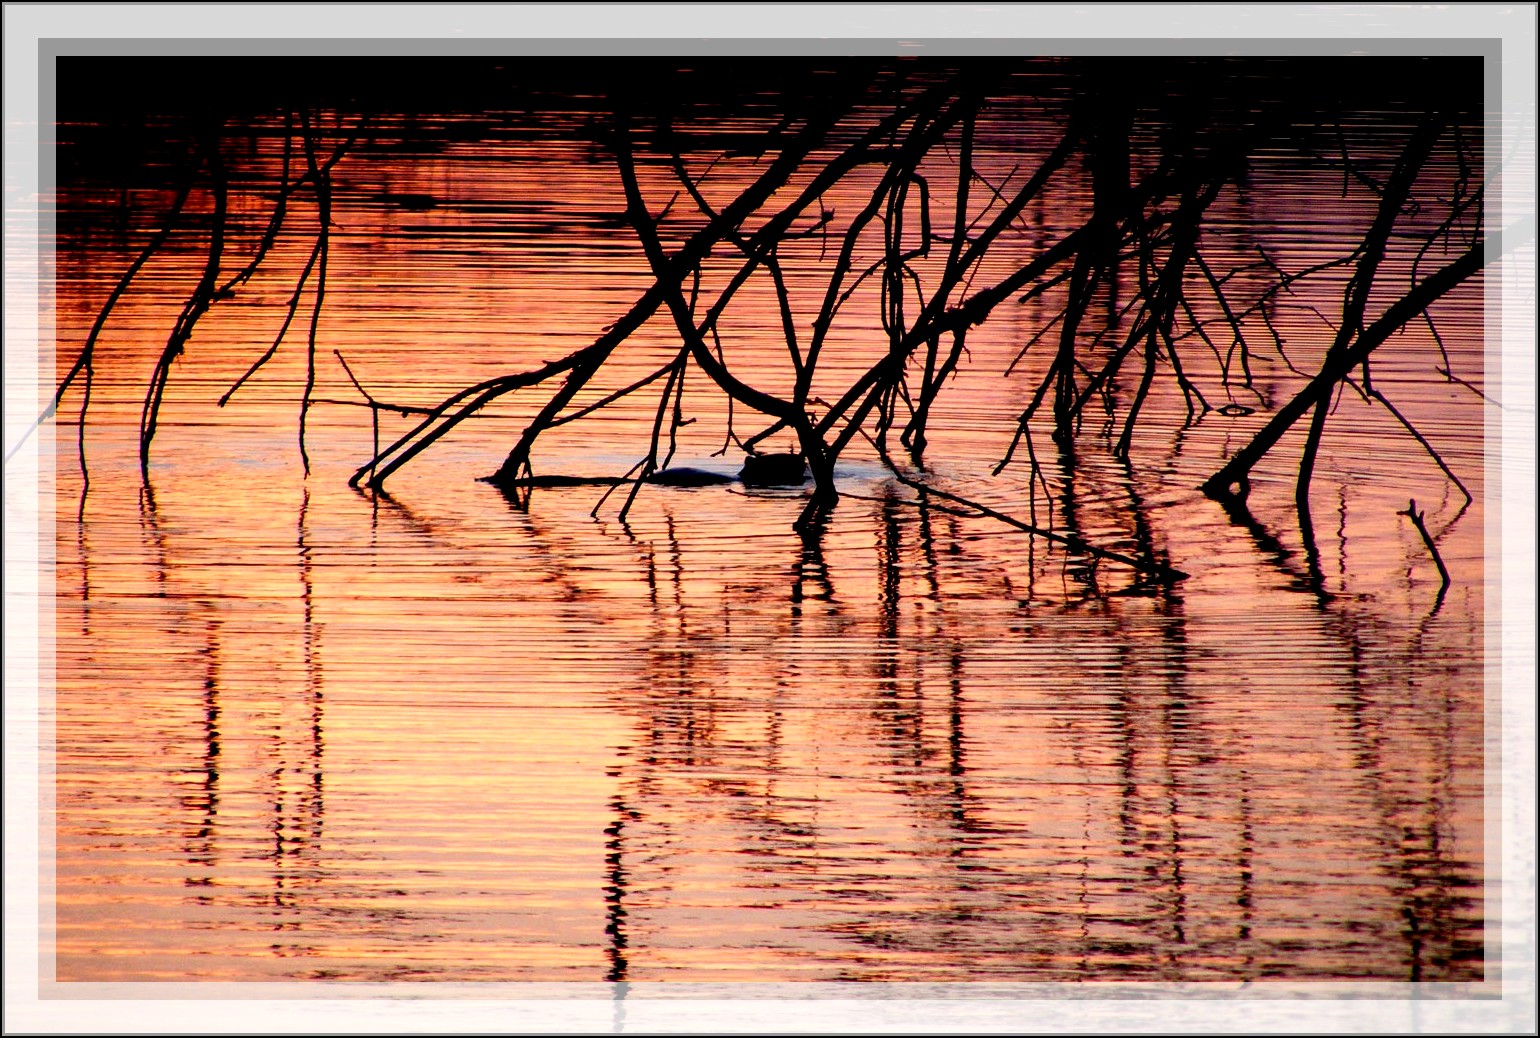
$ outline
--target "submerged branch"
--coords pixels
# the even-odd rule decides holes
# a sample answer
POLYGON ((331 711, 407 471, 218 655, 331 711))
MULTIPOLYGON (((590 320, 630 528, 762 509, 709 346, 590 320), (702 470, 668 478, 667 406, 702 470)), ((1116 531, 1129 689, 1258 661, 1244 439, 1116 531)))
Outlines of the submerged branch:
POLYGON ((1378 347, 1444 295, 1482 269, 1489 256, 1495 259, 1534 237, 1535 218, 1527 215, 1506 230, 1474 245, 1461 256, 1422 281, 1391 305, 1382 316, 1355 338, 1351 345, 1328 356, 1318 374, 1265 424, 1241 450, 1199 487, 1211 497, 1246 497, 1251 470, 1306 411, 1325 402, 1340 382, 1378 347))
MULTIPOLYGON (((9 461, 38 427, 55 414, 69 388, 82 373, 86 375, 88 387, 91 377, 96 343, 112 311, 144 265, 159 252, 177 225, 194 184, 196 164, 192 164, 175 197, 162 226, 120 278, 97 315, 80 354, 61 382, 49 403, 5 456, 5 462, 9 461)), ((83 456, 86 407, 83 403, 79 427, 80 447, 83 456)))
MULTIPOLYGON (((720 454, 736 443, 755 461, 769 436, 788 434, 815 485, 795 525, 811 536, 838 499, 834 463, 858 436, 869 440, 900 481, 953 506, 1169 582, 1183 575, 1156 559, 1141 525, 1133 555, 1094 547, 1076 535, 1069 492, 1062 497, 1068 534, 1036 526, 1037 492, 1055 502, 1032 442, 1035 421, 1070 458, 1087 422, 1123 466, 1154 420, 1186 410, 1185 431, 1225 396, 1227 416, 1251 411, 1233 402, 1237 383, 1268 405, 1272 385, 1254 386, 1253 365, 1281 360, 1304 383, 1202 487, 1225 502, 1244 499, 1255 465, 1310 411, 1295 487, 1311 580, 1320 578, 1307 514, 1310 480, 1334 396, 1347 385, 1387 408, 1467 498, 1472 496, 1431 444, 1370 380, 1371 352, 1421 316, 1449 381, 1454 321, 1434 322, 1430 307, 1534 226, 1532 217, 1482 243, 1483 177, 1452 101, 1410 102, 1410 131, 1375 128, 1374 151, 1350 157, 1342 107, 1315 96, 1300 106, 1272 96, 1195 95, 1185 72, 1133 92, 1110 65, 1070 69, 1070 101, 1023 134, 999 131, 1033 87, 1012 63, 983 62, 962 67, 850 65, 791 81, 778 122, 745 150, 719 146, 776 106, 775 86, 706 97, 673 89, 699 80, 595 89, 591 138, 611 153, 628 223, 646 263, 644 280, 622 315, 581 349, 447 394, 434 406, 389 405, 373 397, 338 350, 333 352, 372 417, 371 457, 347 481, 377 491, 400 469, 507 394, 541 386, 523 427, 488 481, 511 493, 573 481, 534 473, 530 460, 539 437, 643 391, 659 393, 648 432, 635 428, 641 458, 626 476, 597 479, 612 490, 627 485, 622 522, 643 484, 663 476, 705 401, 727 416, 720 454), (941 394, 969 355, 970 336, 1009 298, 1023 302, 1006 376, 1020 374, 1008 407, 1016 427, 997 473, 1026 445, 1030 523, 902 474, 887 453, 894 431, 920 473, 941 394), (1234 214, 1268 212, 1270 176, 1248 177, 1250 162, 1277 163, 1284 147, 1316 163, 1314 140, 1334 130, 1341 145, 1343 227, 1357 228, 1346 248, 1294 249, 1264 216, 1234 214), (1325 345, 1318 370, 1297 369, 1283 338, 1302 323, 1325 345), (409 429, 382 445, 380 417, 407 415, 409 429), (654 317, 667 317, 666 365, 655 356, 654 317), (1429 275, 1432 258, 1457 243, 1466 250, 1429 275), (1291 272, 1280 265, 1304 253, 1311 265, 1291 272), (1404 286, 1386 286, 1389 271, 1409 272, 1404 286), (785 341, 746 357, 769 335, 785 341), (741 439, 734 420, 762 429, 741 439)), ((256 247, 234 275, 219 272, 252 204, 228 188, 255 180, 205 124, 188 175, 162 228, 118 282, 36 428, 84 378, 80 447, 92 391, 93 351, 109 313, 172 232, 200 175, 213 201, 206 257, 150 377, 139 424, 143 476, 171 372, 200 318, 278 253, 296 197, 314 191, 315 240, 295 243, 289 293, 273 303, 277 336, 218 401, 222 407, 277 354, 304 303, 310 303, 298 440, 308 476, 307 417, 316 400, 319 330, 334 251, 330 232, 350 189, 330 172, 365 126, 327 151, 347 120, 319 121, 286 106, 275 201, 252 231, 256 247)), ((1237 90, 1259 78, 1226 69, 1220 79, 1237 90)), ((528 358, 529 341, 480 345, 528 358)), ((262 172, 273 184, 276 143, 262 172)))
POLYGON ((153 370, 140 421, 139 452, 141 479, 147 482, 149 478, 149 452, 157 427, 159 414, 172 363, 181 356, 198 320, 208 311, 217 298, 218 276, 225 242, 228 190, 225 164, 221 155, 217 131, 206 130, 202 140, 205 166, 208 170, 213 204, 208 249, 204 272, 184 307, 153 370))
POLYGON ((1407 509, 1396 513, 1408 517, 1418 532, 1427 548, 1441 578, 1441 586, 1432 612, 1436 613, 1441 606, 1445 595, 1451 584, 1451 579, 1434 539, 1430 534, 1426 526, 1424 513, 1418 511, 1414 499, 1411 499, 1407 509))
MULTIPOLYGON (((1446 122, 1441 115, 1430 114, 1421 121, 1404 148, 1382 190, 1375 220, 1358 249, 1359 263, 1345 290, 1341 318, 1336 337, 1327 352, 1327 362, 1348 349, 1354 337, 1362 331, 1365 312, 1378 270, 1397 219, 1401 216, 1418 173, 1428 159, 1446 122)), ((1309 493, 1315 460, 1328 411, 1324 395, 1316 404, 1299 465, 1296 487, 1296 502, 1301 515, 1308 515, 1309 493)), ((1364 384, 1369 386, 1368 352, 1364 351, 1359 361, 1364 367, 1364 384)))
POLYGON ((1461 492, 1467 504, 1473 503, 1474 499, 1470 491, 1444 460, 1440 454, 1419 430, 1384 395, 1377 387, 1368 386, 1360 387, 1348 380, 1347 382, 1384 406, 1417 441, 1445 475, 1461 492))
POLYGON ((299 413, 298 445, 306 477, 311 469, 305 443, 306 421, 315 382, 316 336, 324 301, 329 250, 331 219, 331 183, 329 170, 318 164, 308 120, 302 117, 303 141, 308 169, 315 190, 318 224, 316 250, 314 299, 307 339, 306 375, 299 413))

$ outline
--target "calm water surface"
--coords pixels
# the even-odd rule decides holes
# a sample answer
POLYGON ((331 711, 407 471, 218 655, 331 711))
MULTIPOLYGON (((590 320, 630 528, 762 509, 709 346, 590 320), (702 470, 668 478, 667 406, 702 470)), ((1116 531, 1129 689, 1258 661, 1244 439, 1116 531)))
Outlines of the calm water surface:
MULTIPOLYGON (((645 487, 625 524, 595 487, 537 490, 526 512, 483 483, 550 389, 515 393, 394 477, 388 498, 346 488, 371 449, 370 415, 331 352, 340 351, 376 399, 422 407, 473 381, 533 366, 590 342, 647 284, 616 175, 593 146, 491 117, 469 127, 453 118, 430 153, 382 139, 341 162, 305 478, 296 442, 309 292, 285 347, 224 409, 214 403, 271 342, 311 244, 297 231, 246 288, 207 317, 172 375, 146 487, 134 452, 146 378, 203 259, 194 236, 150 264, 101 339, 81 473, 70 407, 56 430, 55 969, 59 981, 164 980, 826 981, 1483 979, 1483 403, 1464 387, 1434 380, 1425 329, 1377 352, 1375 381, 1436 444, 1477 498, 1471 508, 1384 410, 1342 400, 1315 479, 1316 578, 1293 523, 1290 448, 1260 469, 1250 530, 1193 489, 1300 384, 1276 353, 1254 357, 1258 413, 1184 425, 1181 393, 1158 386, 1128 465, 1090 434, 1070 454, 1039 438, 1046 488, 1016 464, 992 476, 1042 364, 1000 374, 1052 309, 1009 304, 970 339, 971 361, 942 399, 927 458, 936 485, 1126 552, 1152 545, 1191 576, 1168 591, 910 491, 858 446, 841 459, 842 503, 818 534, 792 532, 804 491, 645 487), (1415 496, 1454 579, 1436 610, 1438 578, 1401 509, 1415 496)), ((1217 205, 1215 255, 1262 240, 1293 268, 1341 250, 1372 214, 1330 169, 1313 179, 1262 163, 1217 205)), ((80 182, 60 197, 59 356, 62 372, 170 196, 148 188, 123 199, 80 182)), ((542 439, 537 472, 618 475, 644 454, 657 389, 542 439)), ((774 387, 789 371, 769 293, 746 301, 726 354, 748 381, 774 387)), ((734 471, 721 405, 695 372, 677 462, 734 471)), ((1480 283, 1447 303, 1439 326, 1456 373, 1481 384, 1480 283)), ((653 321, 580 404, 652 370, 679 349, 665 322, 653 321)), ((1331 333, 1309 308, 1340 305, 1340 282, 1278 314, 1299 367, 1316 362, 1331 333)), ((1052 121, 1013 113, 1017 136, 980 149, 984 169, 1040 154, 1052 121)), ((830 348, 831 393, 879 332, 852 320, 830 348)), ((1022 218, 1048 241, 1083 202, 1069 184, 1022 218)), ((812 241, 805 269, 788 255, 793 288, 816 305, 812 241)), ((252 126, 247 148, 276 162, 277 126, 252 126)), ((239 218, 258 231, 269 204, 248 192, 239 218)), ((667 170, 649 171, 661 207, 667 170)))

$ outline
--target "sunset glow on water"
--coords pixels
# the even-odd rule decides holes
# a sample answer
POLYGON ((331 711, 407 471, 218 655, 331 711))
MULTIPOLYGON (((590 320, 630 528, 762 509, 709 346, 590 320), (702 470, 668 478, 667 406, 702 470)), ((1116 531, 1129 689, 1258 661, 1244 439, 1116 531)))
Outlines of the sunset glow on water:
MULTIPOLYGON (((485 483, 560 382, 504 395, 392 476, 383 493, 348 487, 349 477, 418 418, 366 405, 429 409, 467 385, 542 366, 596 341, 653 282, 589 96, 567 83, 529 103, 376 114, 334 169, 324 302, 307 356, 314 280, 274 358, 221 407, 218 401, 272 343, 315 244, 316 202, 297 193, 287 229, 253 278, 213 305, 171 370, 145 476, 138 451, 146 382, 206 260, 212 194, 192 191, 187 229, 150 260, 101 333, 83 429, 77 392, 44 433, 54 503, 56 686, 44 716, 52 735, 52 977, 60 983, 141 981, 864 982, 1489 981, 1486 816, 1488 517, 1483 275, 1471 276, 1374 353, 1371 383, 1336 393, 1312 484, 1313 541, 1303 540, 1293 496, 1306 419, 1254 471, 1248 524, 1197 489, 1324 364, 1352 266, 1304 279, 1249 319, 1251 388, 1225 373, 1219 307, 1189 270, 1181 361, 1212 410, 1194 417, 1167 360, 1152 379, 1126 459, 1114 451, 1145 363, 1135 352, 1067 444, 1036 428, 1034 477, 1024 448, 1000 467, 1053 357, 1066 287, 1001 305, 968 334, 966 358, 936 400, 920 477, 947 497, 896 478, 864 430, 833 466, 841 500, 814 529, 794 529, 813 486, 643 486, 622 520, 628 486, 535 487, 522 502, 485 483), (968 503, 1184 574, 1164 584, 1110 558, 1026 533, 968 503), (1449 588, 1406 511, 1413 500, 1435 539, 1449 588), (311 398, 300 456, 299 402, 313 361, 311 398)), ((1205 213, 1202 255, 1248 303, 1277 275, 1352 255, 1374 220, 1377 193, 1361 180, 1390 177, 1416 114, 1379 98, 1341 121, 1353 168, 1262 144, 1205 213)), ((169 169, 94 167, 116 125, 61 103, 56 374, 66 376, 105 301, 173 199, 169 169)), ((1449 198, 1483 176, 1480 114, 1461 113, 1437 139, 1371 295, 1371 316, 1465 247, 1459 240, 1419 253, 1449 198)), ((1077 80, 1053 63, 1033 64, 978 118, 973 162, 981 184, 1016 189, 1063 134, 1077 80)), ((643 457, 666 402, 663 381, 541 436, 530 466, 540 476, 621 477, 643 457)), ((232 170, 227 273, 247 261, 267 221, 289 128, 271 112, 225 123, 220 144, 232 170)), ((790 398, 798 378, 774 284, 760 277, 728 306, 711 348, 737 379, 790 398)), ((776 254, 805 351, 841 235, 882 174, 877 164, 819 198, 831 230, 806 217, 776 254)), ((686 369, 672 463, 732 476, 764 418, 726 400, 699 366, 686 369)), ((720 211, 774 159, 743 152, 776 122, 764 109, 720 117, 703 102, 682 160, 720 211)), ((1098 205, 1078 159, 1031 201, 975 274, 980 289, 1075 231, 1098 205)), ((875 275, 843 302, 807 400, 820 415, 891 346, 875 275)), ((661 307, 565 408, 570 415, 645 377, 681 351, 680 334, 661 307)), ((702 220, 665 158, 644 152, 637 175, 664 244, 679 249, 702 220)), ((954 134, 919 166, 938 228, 952 228, 960 143, 954 134)), ((743 263, 732 242, 717 243, 690 285, 703 310, 743 263)), ((1131 176, 1158 172, 1165 139, 1148 108, 1129 134, 1131 176)), ((316 107, 312 129, 323 155, 357 131, 359 112, 316 107)), ((1102 319, 1151 280, 1128 259, 1091 313, 1102 319)), ((930 285, 947 259, 940 243, 905 275, 930 285)), ((882 257, 881 228, 854 248, 856 273, 882 257)), ((881 116, 875 99, 839 125, 849 135, 881 116)), ((977 184, 968 210, 975 224, 999 204, 977 184)), ((785 429, 761 446, 797 450, 785 429)))

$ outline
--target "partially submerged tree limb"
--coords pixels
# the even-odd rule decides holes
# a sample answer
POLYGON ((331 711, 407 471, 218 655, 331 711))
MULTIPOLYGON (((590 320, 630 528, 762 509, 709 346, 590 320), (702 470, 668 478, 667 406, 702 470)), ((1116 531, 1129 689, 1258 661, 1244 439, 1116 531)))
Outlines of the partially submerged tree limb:
MULTIPOLYGON (((306 183, 314 186, 318 210, 318 229, 315 243, 290 295, 285 316, 271 344, 218 400, 222 408, 277 352, 294 318, 305 287, 319 266, 307 356, 307 401, 314 382, 314 337, 324 295, 325 263, 329 240, 331 197, 330 171, 353 145, 367 124, 367 118, 361 118, 350 135, 339 143, 324 161, 317 162, 307 120, 302 118, 306 169, 290 183, 288 173, 291 157, 292 115, 286 113, 285 147, 275 208, 267 229, 251 261, 221 289, 221 294, 232 292, 235 286, 248 280, 274 243, 286 213, 289 199, 306 183)), ((304 421, 307 405, 301 402, 300 447, 304 456, 304 421)))
POLYGON ((1424 279, 1388 308, 1383 315, 1354 339, 1350 346, 1327 356, 1318 374, 1268 421, 1254 436, 1199 488, 1212 498, 1245 498, 1249 492, 1251 471, 1305 412, 1329 398, 1343 378, 1367 359, 1371 353, 1425 309, 1482 268, 1488 258, 1496 258, 1534 237, 1535 219, 1533 215, 1523 217, 1511 227, 1485 241, 1479 241, 1451 263, 1424 279))
MULTIPOLYGON (((805 157, 823 141, 840 108, 833 105, 805 124, 770 165, 737 199, 695 233, 664 263, 663 272, 626 315, 592 345, 569 358, 571 371, 561 388, 525 430, 498 470, 486 479, 495 484, 515 480, 527 474, 530 449, 537 438, 600 367, 614 349, 640 327, 699 264, 715 244, 724 238, 792 177, 805 157)), ((440 424, 370 479, 374 487, 449 429, 451 424, 440 424)), ((783 228, 772 225, 751 237, 755 240, 774 240, 783 228)), ((496 391, 477 407, 501 394, 496 391)))
POLYGON ((1438 550, 1435 540, 1430 534, 1426 526, 1424 513, 1417 511, 1415 500, 1411 498, 1407 509, 1396 513, 1408 517, 1420 535, 1434 562, 1441 579, 1441 585, 1432 612, 1436 613, 1442 605, 1444 597, 1451 583, 1450 575, 1438 550))
POLYGON ((61 381, 50 402, 6 455, 5 462, 9 461, 41 423, 55 414, 69 388, 83 372, 87 378, 79 428, 79 450, 83 464, 85 418, 94 366, 94 348, 111 312, 145 264, 160 250, 177 225, 193 186, 197 164, 193 162, 190 166, 161 227, 121 277, 99 311, 80 353, 70 370, 61 381))
MULTIPOLYGON (((940 390, 959 367, 973 330, 1010 297, 1034 302, 1016 344, 1036 362, 1005 465, 1022 441, 1034 468, 1029 491, 1047 487, 1027 427, 1040 407, 1051 408, 1061 448, 1079 437, 1086 414, 1105 409, 1102 435, 1112 453, 1126 460, 1167 378, 1182 392, 1191 425, 1214 384, 1249 383, 1261 323, 1272 336, 1279 357, 1307 383, 1203 488, 1213 496, 1244 497, 1254 465, 1306 411, 1314 410, 1296 490, 1304 498, 1331 397, 1384 341, 1419 315, 1427 317, 1447 372, 1448 354, 1426 308, 1480 268, 1481 187, 1456 131, 1456 174, 1432 159, 1450 122, 1440 95, 1407 139, 1395 143, 1376 125, 1376 144, 1402 145, 1383 182, 1346 162, 1344 169, 1371 188, 1369 226, 1349 253, 1289 274, 1259 244, 1226 272, 1209 264, 1232 253, 1210 208, 1234 185, 1240 205, 1251 204, 1240 173, 1250 156, 1276 162, 1276 142, 1342 125, 1334 100, 1321 110, 1257 94, 1237 110, 1229 94, 1198 97, 1179 75, 1178 91, 1138 98, 1108 78, 1086 73, 1068 84, 1076 99, 1027 135, 1016 135, 988 77, 1008 66, 943 68, 917 63, 881 69, 876 79, 825 69, 784 98, 783 119, 743 153, 708 155, 702 172, 689 145, 714 139, 715 102, 722 99, 738 136, 776 102, 761 89, 680 105, 667 89, 616 96, 613 126, 597 136, 614 150, 627 210, 652 278, 622 317, 587 345, 560 359, 469 386, 430 408, 395 407, 375 400, 342 361, 375 422, 372 457, 348 481, 374 489, 466 420, 511 392, 544 385, 529 421, 489 481, 507 489, 539 485, 529 462, 537 438, 663 380, 646 456, 622 483, 635 489, 659 470, 666 422, 670 453, 684 416, 684 383, 692 366, 711 380, 690 378, 691 405, 703 388, 726 400, 724 451, 734 442, 752 455, 767 436, 794 433, 816 485, 797 526, 808 530, 836 500, 834 462, 857 436, 872 438, 883 456, 894 428, 918 467, 940 390), (759 289, 751 336, 783 335, 790 377, 762 383, 734 350, 734 319, 759 289), (656 358, 599 388, 615 357, 664 307, 674 327, 676 358, 655 370, 656 358), (1280 307, 1306 307, 1332 331, 1319 372, 1299 371, 1285 353, 1280 307), (1365 315, 1375 292, 1389 294, 1381 268, 1410 263, 1410 286, 1375 322, 1365 315), (1406 244, 1413 185, 1433 183, 1440 211, 1406 244), (1309 275, 1345 266, 1340 314, 1325 315, 1315 292, 1331 273, 1297 287, 1309 275), (649 209, 646 172, 671 168, 683 188, 649 209), (387 446, 379 444, 379 415, 388 409, 421 420, 387 446), (765 416, 763 431, 741 439, 733 427, 733 408, 765 416), (1442 270, 1423 276, 1436 248, 1468 249, 1442 270), (673 122, 700 111, 704 124, 675 131, 673 122), (871 296, 877 311, 856 314, 871 296)), ((329 171, 347 144, 324 157, 310 123, 286 110, 283 163, 273 211, 250 262, 221 288, 217 280, 225 234, 217 133, 198 153, 216 195, 208 260, 152 376, 141 425, 142 468, 171 366, 207 306, 248 278, 278 240, 288 202, 304 184, 316 190, 319 230, 273 343, 220 401, 222 405, 276 352, 310 287, 313 293, 300 417, 301 457, 316 377, 316 331, 322 305, 332 199, 329 171), (303 169, 291 175, 289 154, 303 144, 303 169)), ((109 311, 165 236, 187 197, 184 189, 167 225, 115 289, 48 412, 83 373, 89 402, 92 348, 109 311)), ((1388 407, 1454 479, 1424 438, 1374 387, 1365 368, 1362 393, 1388 407)), ((231 148, 232 183, 244 180, 231 148)))
POLYGON ((225 241, 228 194, 227 178, 216 127, 204 130, 202 144, 214 207, 211 219, 208 250, 203 274, 184 307, 153 370, 140 421, 139 454, 142 480, 148 482, 150 446, 156 431, 159 413, 172 363, 182 354, 198 320, 207 312, 216 299, 220 266, 225 241))
POLYGON ((370 476, 366 486, 375 490, 381 489, 385 479, 461 422, 498 397, 522 387, 534 385, 572 368, 593 347, 589 347, 530 371, 488 380, 456 393, 429 410, 423 421, 403 435, 357 470, 348 480, 349 486, 357 487, 366 474, 370 476), (387 456, 391 461, 380 465, 387 456))
MULTIPOLYGON (((1362 329, 1365 312, 1378 270, 1397 219, 1401 216, 1416 178, 1429 156, 1445 125, 1443 115, 1431 113, 1422 119, 1405 146, 1380 194, 1380 202, 1375 219, 1359 248, 1359 263, 1345 290, 1341 317, 1336 337, 1327 352, 1327 361, 1346 350, 1362 329)), ((1299 465, 1296 486, 1296 505, 1302 516, 1309 513, 1309 492, 1315 460, 1328 412, 1330 396, 1326 395, 1317 400, 1299 465)), ((1364 383, 1369 387, 1368 354, 1365 350, 1360 361, 1364 366, 1364 383)))

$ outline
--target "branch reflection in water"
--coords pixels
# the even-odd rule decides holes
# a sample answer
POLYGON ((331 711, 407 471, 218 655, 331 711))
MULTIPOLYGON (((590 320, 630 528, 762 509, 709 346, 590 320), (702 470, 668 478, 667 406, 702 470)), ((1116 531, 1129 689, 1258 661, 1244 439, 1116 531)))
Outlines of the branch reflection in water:
MULTIPOLYGON (((596 536, 581 489, 546 491, 540 509, 498 513, 468 490, 424 518, 392 499, 316 490, 289 521, 290 560, 239 555, 201 519, 199 494, 147 495, 136 534, 152 611, 119 579, 90 592, 98 621, 74 640, 81 664, 61 666, 61 975, 120 976, 99 948, 151 948, 191 976, 486 979, 801 979, 1462 977, 1479 965, 1478 701, 1461 692, 1458 642, 1480 632, 1437 623, 1409 630, 1344 596, 1299 595, 1286 562, 1256 570, 1258 607, 1240 612, 1164 585, 1117 587, 1065 557, 1001 558, 988 522, 943 511, 873 470, 868 504, 799 535, 780 522, 797 502, 744 498, 722 487, 659 492, 622 530, 596 536), (147 867, 197 888, 190 901, 131 877, 147 867), (735 515, 730 542, 699 511, 703 497, 735 515), (155 866, 154 831, 182 832, 182 851, 155 866), (115 697, 100 701, 80 665, 91 659, 115 697), (156 793, 195 786, 161 807, 156 793)), ((1099 528, 1130 499, 1125 466, 1077 471, 1066 454, 1058 475, 1061 521, 1099 528)), ((281 517, 271 510, 250 543, 280 545, 281 517)))

